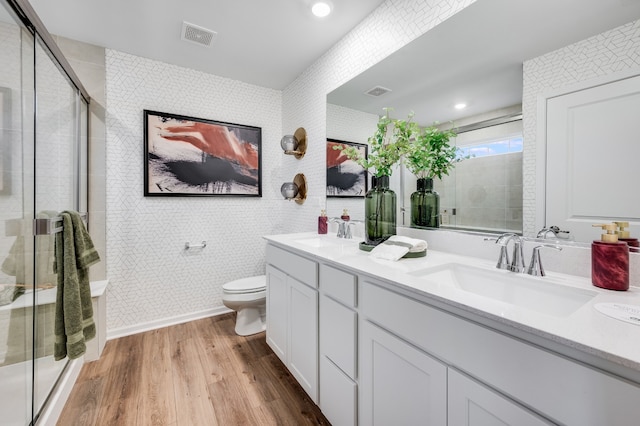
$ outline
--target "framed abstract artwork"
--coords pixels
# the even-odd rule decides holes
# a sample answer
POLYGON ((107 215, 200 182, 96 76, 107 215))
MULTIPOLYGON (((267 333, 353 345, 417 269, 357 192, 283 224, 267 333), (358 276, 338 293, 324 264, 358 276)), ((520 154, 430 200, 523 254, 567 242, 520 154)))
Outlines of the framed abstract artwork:
POLYGON ((326 150, 327 173, 326 180, 326 193, 327 197, 364 197, 368 189, 368 184, 367 173, 365 169, 354 161, 347 158, 347 157, 340 149, 334 149, 334 146, 353 146, 358 150, 363 158, 367 158, 368 150, 368 145, 336 140, 328 139, 326 150))
POLYGON ((154 111, 144 110, 144 196, 261 196, 261 128, 154 111))

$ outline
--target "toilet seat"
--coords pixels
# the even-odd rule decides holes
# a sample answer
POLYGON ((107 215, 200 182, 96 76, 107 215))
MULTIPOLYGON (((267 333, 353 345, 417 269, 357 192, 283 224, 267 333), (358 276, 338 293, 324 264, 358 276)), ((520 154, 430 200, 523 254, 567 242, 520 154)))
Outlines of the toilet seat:
POLYGON ((241 279, 233 281, 227 283, 222 286, 223 291, 228 294, 243 294, 260 292, 266 290, 266 275, 256 276, 241 279))

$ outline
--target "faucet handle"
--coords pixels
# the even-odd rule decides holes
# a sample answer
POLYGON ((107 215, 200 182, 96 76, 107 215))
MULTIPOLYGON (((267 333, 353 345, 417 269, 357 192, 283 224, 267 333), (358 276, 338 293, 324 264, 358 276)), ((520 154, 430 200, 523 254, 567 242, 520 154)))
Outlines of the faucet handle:
POLYGON ((490 241, 494 242, 500 246, 500 252, 498 261, 495 268, 501 269, 510 270, 510 262, 507 250, 507 245, 508 241, 505 242, 503 236, 495 238, 490 238, 488 237, 484 238, 484 241, 490 241))
POLYGON ((560 246, 544 244, 533 248, 530 264, 527 270, 527 274, 534 276, 546 276, 542 265, 540 256, 539 251, 542 248, 551 248, 560 251, 563 249, 560 246))
POLYGON ((519 273, 525 271, 524 255, 523 254, 522 240, 521 237, 516 235, 517 236, 511 237, 514 241, 513 253, 509 270, 519 273))

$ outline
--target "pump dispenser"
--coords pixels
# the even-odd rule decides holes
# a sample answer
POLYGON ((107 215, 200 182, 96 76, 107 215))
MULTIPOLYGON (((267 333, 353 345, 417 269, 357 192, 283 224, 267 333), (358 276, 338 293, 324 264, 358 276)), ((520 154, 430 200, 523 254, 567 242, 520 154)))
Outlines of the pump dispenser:
POLYGON ((341 219, 345 221, 349 221, 350 219, 350 217, 348 213, 347 209, 343 209, 343 212, 341 216, 341 219))
POLYGON ((607 224, 594 224, 593 227, 600 227, 607 232, 601 235, 601 241, 593 241, 592 246, 592 285, 602 288, 613 290, 624 291, 629 289, 629 247, 626 242, 618 241, 618 236, 616 232, 618 227, 617 223, 609 223, 607 224))
POLYGON ((324 209, 320 211, 322 212, 318 218, 318 234, 327 234, 328 227, 327 220, 326 212, 324 209))
POLYGON ((619 222, 615 222, 618 228, 616 232, 618 236, 618 241, 625 242, 631 247, 637 248, 640 247, 640 243, 638 239, 630 237, 630 232, 624 228, 629 228, 629 222, 623 222, 617 221, 619 222))

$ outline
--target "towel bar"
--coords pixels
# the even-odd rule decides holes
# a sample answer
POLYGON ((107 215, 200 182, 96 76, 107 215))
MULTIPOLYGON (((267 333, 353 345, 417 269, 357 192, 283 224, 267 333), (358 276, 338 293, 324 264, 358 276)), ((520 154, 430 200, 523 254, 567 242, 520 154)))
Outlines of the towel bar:
MULTIPOLYGON (((63 230, 62 224, 57 224, 62 221, 62 217, 58 216, 53 218, 38 219, 34 219, 34 225, 33 227, 34 231, 34 235, 49 235, 57 233, 63 230)), ((88 219, 88 212, 79 213, 86 226, 88 219)))
POLYGON ((195 248, 199 248, 203 249, 206 248, 207 244, 206 241, 202 241, 201 244, 197 244, 193 245, 189 242, 186 242, 185 245, 185 250, 193 249, 195 248))

